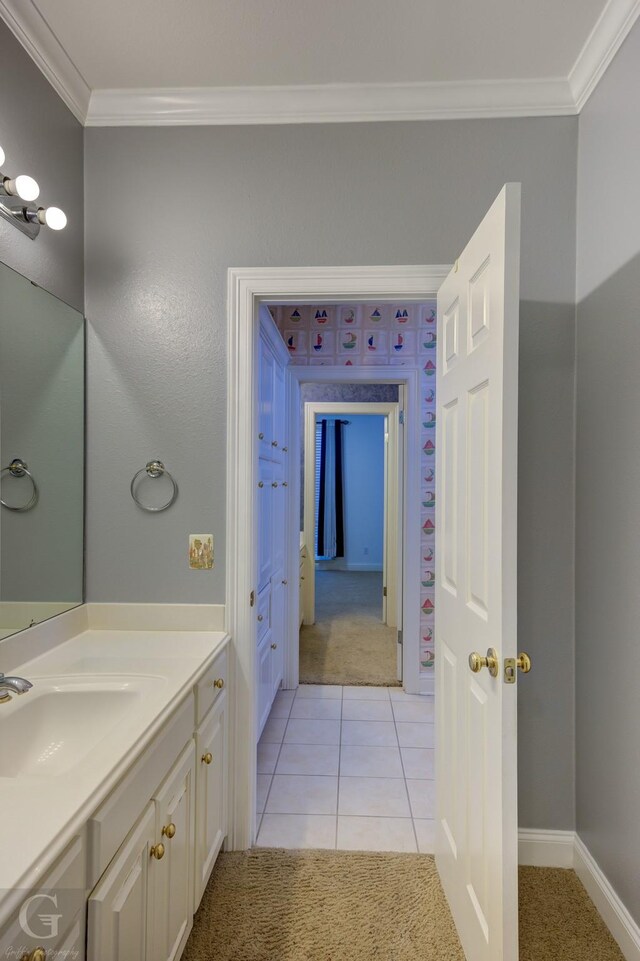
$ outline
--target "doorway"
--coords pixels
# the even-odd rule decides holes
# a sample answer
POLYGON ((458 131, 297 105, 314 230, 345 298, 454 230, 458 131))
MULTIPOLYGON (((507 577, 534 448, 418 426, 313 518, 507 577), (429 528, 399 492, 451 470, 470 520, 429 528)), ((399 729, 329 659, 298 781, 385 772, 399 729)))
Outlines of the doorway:
POLYGON ((301 596, 300 683, 394 686, 402 681, 402 649, 400 639, 402 600, 402 523, 401 493, 403 486, 401 447, 399 443, 400 409, 399 385, 325 385, 320 383, 301 386, 304 417, 303 498, 301 549, 304 570, 301 596), (332 395, 332 401, 316 399, 332 395), (340 396, 360 399, 344 401, 340 396))

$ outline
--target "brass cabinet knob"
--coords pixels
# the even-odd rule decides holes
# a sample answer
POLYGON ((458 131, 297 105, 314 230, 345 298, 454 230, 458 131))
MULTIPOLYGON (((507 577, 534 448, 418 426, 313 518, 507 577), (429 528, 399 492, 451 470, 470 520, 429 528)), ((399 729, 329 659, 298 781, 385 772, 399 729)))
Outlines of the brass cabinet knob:
POLYGON ((271 486, 274 488, 277 488, 279 486, 277 481, 273 481, 271 486))
POLYGON ((303 580, 305 580, 305 576, 303 575, 301 575, 300 579, 303 580))
POLYGON ((288 452, 288 448, 287 446, 283 446, 282 449, 283 452, 288 452))
POLYGON ((288 584, 288 580, 283 578, 281 584, 286 586, 288 584))
POLYGON ((161 832, 164 837, 165 835, 168 839, 172 839, 176 833, 176 828, 174 823, 170 823, 169 825, 163 827, 161 832))
POLYGON ((258 614, 257 616, 257 620, 260 622, 264 621, 262 620, 264 619, 262 614, 258 614))
POLYGON ((282 483, 283 488, 284 487, 288 487, 288 482, 284 481, 282 483))
POLYGON ((274 447, 278 447, 278 443, 277 440, 272 440, 271 445, 274 447))
POLYGON ((152 846, 150 850, 150 855, 157 860, 160 860, 164 857, 165 851, 164 843, 163 845, 161 842, 156 845, 152 846))
POLYGON ((272 643, 271 645, 271 649, 274 650, 278 649, 277 648, 277 643, 272 643))
POLYGON ((264 433, 262 432, 261 431, 258 435, 259 440, 263 440, 264 438, 264 433))
POLYGON ((264 486, 264 485, 263 481, 259 481, 258 484, 258 486, 261 490, 264 486))
POLYGON ((471 671, 475 673, 479 673, 483 667, 487 667, 492 677, 497 677, 498 673, 498 660, 496 651, 490 647, 485 658, 476 652, 472 652, 469 656, 468 661, 471 671))
POLYGON ((223 678, 216 678, 213 683, 214 687, 220 690, 224 688, 225 683, 223 678))
POLYGON ((212 763, 213 757, 211 753, 212 752, 206 752, 206 753, 202 755, 201 760, 203 764, 209 765, 212 763))

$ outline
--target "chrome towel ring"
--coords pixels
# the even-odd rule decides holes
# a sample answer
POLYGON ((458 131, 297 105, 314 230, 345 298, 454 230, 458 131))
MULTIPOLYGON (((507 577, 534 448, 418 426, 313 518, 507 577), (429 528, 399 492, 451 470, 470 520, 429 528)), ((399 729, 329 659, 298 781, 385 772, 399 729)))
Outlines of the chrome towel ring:
POLYGON ((36 504, 39 497, 39 493, 37 485, 32 475, 28 469, 28 465, 19 458, 14 458, 9 465, 0 471, 0 479, 6 474, 16 478, 28 477, 33 488, 31 498, 25 504, 16 506, 10 505, 0 498, 0 504, 5 508, 13 512, 26 512, 32 509, 36 504))
POLYGON ((147 463, 145 467, 136 472, 131 482, 130 487, 131 496, 136 504, 142 509, 148 512, 160 512, 169 508, 175 501, 178 494, 178 485, 173 477, 160 460, 156 459, 147 463), (168 477, 172 485, 172 493, 170 498, 165 504, 155 507, 147 506, 142 503, 136 495, 136 481, 141 474, 146 474, 150 478, 154 479, 163 476, 168 477))

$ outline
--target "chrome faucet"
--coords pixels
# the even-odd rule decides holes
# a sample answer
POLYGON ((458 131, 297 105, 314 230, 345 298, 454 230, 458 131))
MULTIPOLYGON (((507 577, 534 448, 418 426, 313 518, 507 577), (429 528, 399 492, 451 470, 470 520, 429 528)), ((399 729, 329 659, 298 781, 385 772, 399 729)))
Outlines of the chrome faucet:
POLYGON ((0 672, 0 703, 8 702, 11 698, 11 694, 20 695, 26 693, 33 686, 31 682, 24 678, 16 676, 6 676, 0 672))

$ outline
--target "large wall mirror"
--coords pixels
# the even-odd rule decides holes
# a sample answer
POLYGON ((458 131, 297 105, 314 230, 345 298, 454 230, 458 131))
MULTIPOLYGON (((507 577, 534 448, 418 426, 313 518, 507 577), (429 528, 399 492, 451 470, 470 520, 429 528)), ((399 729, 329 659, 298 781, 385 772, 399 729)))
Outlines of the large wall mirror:
POLYGON ((0 264, 0 565, 0 639, 83 603, 84 561, 83 543, 84 521, 84 320, 80 313, 4 265, 0 264))

